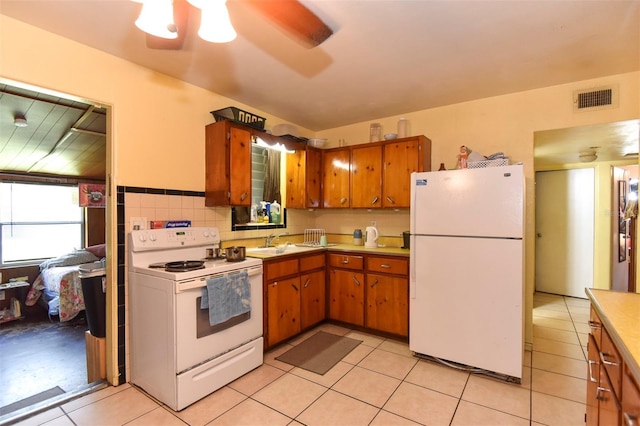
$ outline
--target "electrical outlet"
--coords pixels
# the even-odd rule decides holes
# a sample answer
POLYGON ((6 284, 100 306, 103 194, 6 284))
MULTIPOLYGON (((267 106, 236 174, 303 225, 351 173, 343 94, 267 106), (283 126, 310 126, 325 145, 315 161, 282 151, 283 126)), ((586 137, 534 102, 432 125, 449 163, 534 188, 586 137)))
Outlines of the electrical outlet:
POLYGON ((374 220, 371 221, 371 226, 376 227, 377 227, 377 222, 374 220))
POLYGON ((134 217, 130 218, 130 229, 133 230, 142 230, 147 229, 147 218, 145 217, 134 217))

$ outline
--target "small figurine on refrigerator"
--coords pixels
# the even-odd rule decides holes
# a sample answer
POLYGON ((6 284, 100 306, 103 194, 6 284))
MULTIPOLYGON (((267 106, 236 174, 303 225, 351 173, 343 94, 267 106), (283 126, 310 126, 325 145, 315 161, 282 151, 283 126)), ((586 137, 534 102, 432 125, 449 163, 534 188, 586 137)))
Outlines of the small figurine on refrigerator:
POLYGON ((459 169, 463 169, 468 167, 468 157, 470 150, 464 145, 460 147, 460 152, 458 158, 458 167, 459 169))

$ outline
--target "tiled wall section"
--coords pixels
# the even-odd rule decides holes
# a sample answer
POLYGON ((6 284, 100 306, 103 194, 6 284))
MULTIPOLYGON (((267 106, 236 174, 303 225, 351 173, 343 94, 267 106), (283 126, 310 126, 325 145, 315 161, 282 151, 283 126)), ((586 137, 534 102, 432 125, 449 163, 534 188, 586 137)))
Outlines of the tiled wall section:
MULTIPOLYGON (((131 217, 145 217, 147 222, 159 220, 190 220, 193 226, 202 226, 215 227, 219 229, 223 247, 231 240, 245 240, 256 239, 260 241, 273 231, 262 230, 231 231, 231 209, 227 207, 205 207, 204 192, 118 186, 117 191, 118 259, 118 367, 121 383, 127 382, 126 366, 128 331, 126 324, 127 313, 126 308, 127 293, 126 280, 127 256, 126 237, 131 228, 131 217)), ((287 228, 283 230, 292 235, 302 235, 307 228, 323 228, 327 234, 340 234, 342 238, 335 237, 337 242, 349 242, 354 229, 359 228, 363 230, 374 220, 382 238, 381 243, 398 246, 402 245, 401 233, 409 229, 409 213, 407 209, 395 211, 369 210, 364 209, 358 210, 344 209, 346 210, 287 210, 287 228)))

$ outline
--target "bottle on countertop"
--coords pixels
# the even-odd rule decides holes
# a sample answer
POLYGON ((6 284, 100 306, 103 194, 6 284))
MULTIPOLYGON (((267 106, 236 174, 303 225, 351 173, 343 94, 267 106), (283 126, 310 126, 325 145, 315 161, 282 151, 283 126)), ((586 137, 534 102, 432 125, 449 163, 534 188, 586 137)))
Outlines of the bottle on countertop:
POLYGON ((445 171, 447 170, 444 163, 440 163, 440 166, 438 170, 441 171, 445 171))
POLYGON ((398 122, 397 137, 399 138, 403 138, 408 136, 407 133, 408 132, 407 127, 407 120, 403 117, 401 118, 400 118, 398 122))
POLYGON ((271 204, 271 222, 279 225, 281 216, 280 211, 280 204, 276 201, 278 200, 274 200, 271 204))
POLYGON ((358 246, 362 245, 362 230, 360 229, 356 229, 354 230, 353 239, 353 244, 358 246))

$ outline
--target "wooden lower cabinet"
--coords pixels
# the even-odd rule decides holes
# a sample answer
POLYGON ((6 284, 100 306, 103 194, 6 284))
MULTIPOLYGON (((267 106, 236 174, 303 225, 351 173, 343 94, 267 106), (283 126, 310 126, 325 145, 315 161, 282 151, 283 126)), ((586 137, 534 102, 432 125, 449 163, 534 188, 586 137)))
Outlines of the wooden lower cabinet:
POLYGON ((301 328, 305 329, 317 324, 325 319, 326 311, 326 298, 325 269, 301 275, 300 279, 301 285, 301 328))
POLYGON ((408 282, 407 278, 398 277, 375 274, 368 273, 366 279, 367 286, 366 291, 366 327, 403 336, 408 336, 408 282))
POLYGON ((364 326, 364 273, 359 271, 345 270, 331 268, 329 271, 329 318, 339 321, 360 326, 364 326))
POLYGON ((586 422, 587 426, 601 425, 605 426, 614 425, 637 425, 640 413, 640 392, 637 379, 628 368, 627 363, 616 346, 608 331, 592 307, 589 325, 590 329, 588 344, 588 358, 586 412, 586 422))
POLYGON ((305 329, 318 323, 325 319, 325 302, 326 298, 325 283, 325 254, 322 252, 309 255, 286 256, 276 259, 264 261, 264 322, 263 329, 264 333, 265 347, 271 347, 298 334, 305 329))
POLYGON ((409 257, 388 255, 382 256, 357 253, 324 251, 317 253, 286 256, 264 260, 264 330, 265 348, 272 347, 329 318, 339 322, 408 338, 408 291, 409 287, 408 276, 409 257))
POLYGON ((357 256, 330 252, 328 256, 329 272, 329 318, 343 322, 401 336, 408 337, 409 300, 408 295, 409 284, 408 279, 408 269, 409 261, 407 257, 395 256, 361 255, 357 256))

